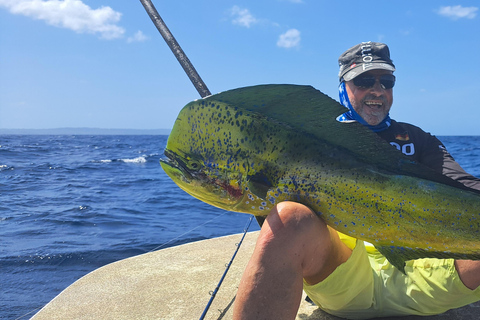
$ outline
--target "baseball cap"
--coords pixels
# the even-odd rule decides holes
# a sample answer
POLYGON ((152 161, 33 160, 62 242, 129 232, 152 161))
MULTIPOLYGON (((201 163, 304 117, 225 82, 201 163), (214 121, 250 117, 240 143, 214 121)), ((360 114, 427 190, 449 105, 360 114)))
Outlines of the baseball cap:
POLYGON ((390 57, 389 47, 383 43, 374 42, 368 41, 370 42, 363 42, 350 48, 341 55, 338 60, 340 68, 339 75, 340 82, 342 78, 346 81, 349 81, 361 74, 368 71, 376 69, 382 69, 390 71, 395 71, 395 67, 390 57))

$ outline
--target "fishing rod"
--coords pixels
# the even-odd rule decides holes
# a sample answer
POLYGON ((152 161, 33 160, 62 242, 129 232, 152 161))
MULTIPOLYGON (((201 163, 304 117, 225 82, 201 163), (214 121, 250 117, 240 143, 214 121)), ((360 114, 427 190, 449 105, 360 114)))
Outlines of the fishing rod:
POLYGON ((211 95, 209 90, 184 52, 168 28, 151 1, 149 0, 140 0, 152 21, 162 36, 182 67, 193 84, 202 98, 211 95))
MULTIPOLYGON (((182 67, 202 98, 211 95, 209 90, 184 52, 168 28, 151 1, 149 0, 140 0, 150 18, 168 45, 182 67)), ((243 235, 230 261, 227 265, 225 271, 216 287, 212 293, 209 301, 200 318, 200 320, 204 319, 228 271, 239 250, 253 219, 251 215, 244 230, 243 235)))

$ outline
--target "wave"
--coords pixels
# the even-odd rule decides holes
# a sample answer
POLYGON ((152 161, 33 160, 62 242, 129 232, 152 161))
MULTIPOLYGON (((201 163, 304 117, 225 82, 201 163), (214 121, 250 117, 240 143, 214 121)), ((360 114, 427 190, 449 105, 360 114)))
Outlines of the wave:
POLYGON ((142 157, 138 157, 133 159, 121 159, 118 161, 121 161, 127 163, 146 163, 147 161, 145 156, 140 156, 142 157))
POLYGON ((139 157, 134 158, 128 159, 130 158, 120 159, 110 159, 94 161, 92 162, 104 163, 121 162, 125 163, 129 163, 142 164, 147 162, 147 156, 141 156, 139 157))

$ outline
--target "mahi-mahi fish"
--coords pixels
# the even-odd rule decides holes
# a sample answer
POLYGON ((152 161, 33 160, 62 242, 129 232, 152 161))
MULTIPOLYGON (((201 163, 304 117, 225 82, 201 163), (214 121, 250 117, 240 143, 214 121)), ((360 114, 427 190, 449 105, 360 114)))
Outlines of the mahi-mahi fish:
POLYGON ((289 200, 307 205, 331 227, 340 232, 371 243, 395 266, 404 273, 405 261, 424 257, 467 259, 480 259, 480 194, 447 177, 411 160, 367 128, 357 123, 341 123, 335 120, 345 109, 339 103, 310 86, 288 85, 261 85, 231 90, 191 102, 181 110, 170 134, 161 164, 164 170, 179 187, 191 195, 209 204, 227 210, 265 216, 277 203, 289 200))

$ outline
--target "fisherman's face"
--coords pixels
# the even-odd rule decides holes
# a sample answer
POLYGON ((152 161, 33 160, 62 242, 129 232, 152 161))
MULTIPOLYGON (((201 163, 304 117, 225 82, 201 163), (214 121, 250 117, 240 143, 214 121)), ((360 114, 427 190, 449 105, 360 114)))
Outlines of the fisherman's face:
POLYGON ((393 102, 393 88, 387 89, 379 82, 380 76, 385 75, 392 74, 392 72, 385 70, 373 70, 362 74, 358 77, 368 75, 376 77, 376 81, 373 87, 368 88, 357 86, 354 84, 353 80, 346 82, 346 87, 347 93, 353 108, 369 125, 377 125, 385 119, 389 112, 393 102))

